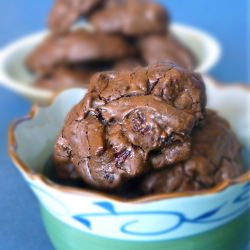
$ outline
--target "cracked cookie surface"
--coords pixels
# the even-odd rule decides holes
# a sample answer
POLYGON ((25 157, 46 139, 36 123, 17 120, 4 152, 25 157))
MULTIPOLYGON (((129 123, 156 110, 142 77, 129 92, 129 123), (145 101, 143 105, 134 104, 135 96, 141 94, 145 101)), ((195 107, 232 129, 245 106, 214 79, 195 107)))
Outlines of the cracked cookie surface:
POLYGON ((72 109, 67 118, 63 129, 55 146, 54 155, 54 160, 57 170, 66 169, 65 164, 73 163, 76 171, 85 182, 101 189, 112 189, 120 186, 128 179, 138 176, 152 169, 164 168, 188 158, 190 153, 190 135, 193 129, 203 118, 203 114, 206 103, 205 88, 202 80, 199 76, 168 62, 151 65, 145 68, 140 67, 132 71, 117 72, 113 71, 98 73, 91 78, 89 89, 83 100, 72 109))

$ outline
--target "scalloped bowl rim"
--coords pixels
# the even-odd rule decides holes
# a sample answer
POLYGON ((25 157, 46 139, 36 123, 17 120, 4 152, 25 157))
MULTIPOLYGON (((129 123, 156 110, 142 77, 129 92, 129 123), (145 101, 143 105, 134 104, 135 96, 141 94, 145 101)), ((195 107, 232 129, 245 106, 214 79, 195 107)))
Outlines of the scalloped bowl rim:
MULTIPOLYGON (((64 193, 78 194, 79 195, 95 197, 118 202, 131 203, 138 203, 151 202, 166 199, 183 197, 187 197, 197 195, 209 195, 217 193, 224 190, 230 186, 241 183, 246 182, 250 180, 250 170, 238 177, 230 180, 226 180, 219 184, 214 187, 207 190, 186 192, 177 192, 158 194, 148 195, 143 197, 131 199, 123 198, 107 194, 103 192, 90 190, 83 188, 69 187, 57 184, 41 174, 35 173, 21 160, 16 151, 16 147, 15 128, 20 124, 25 121, 33 119, 39 112, 40 108, 42 109, 46 109, 46 107, 44 108, 34 105, 31 109, 27 116, 16 121, 11 124, 9 128, 8 137, 8 151, 10 156, 12 160, 16 166, 24 175, 24 176, 33 181, 37 181, 51 188, 64 193)), ((210 80, 208 80, 212 78, 205 79, 216 88, 234 88, 243 89, 250 93, 250 87, 245 85, 239 84, 232 85, 226 86, 210 80)), ((54 103, 58 95, 54 95, 50 100, 50 104, 54 103)), ((84 89, 79 89, 82 91, 84 89)))

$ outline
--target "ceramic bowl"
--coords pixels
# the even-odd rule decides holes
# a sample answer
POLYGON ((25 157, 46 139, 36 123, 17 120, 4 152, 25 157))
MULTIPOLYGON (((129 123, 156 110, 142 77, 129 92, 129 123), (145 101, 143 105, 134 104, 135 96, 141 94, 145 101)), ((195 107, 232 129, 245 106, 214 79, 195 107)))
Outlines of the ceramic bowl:
MULTIPOLYGON (((32 84, 34 77, 27 69, 25 65, 25 59, 30 52, 35 47, 48 35, 48 31, 38 33, 28 36, 16 41, 0 51, 0 83, 4 84, 7 87, 20 94, 25 96, 33 101, 43 104, 48 102, 53 94, 51 90, 41 89, 35 88, 32 84)), ((192 50, 198 62, 197 68, 195 70, 201 73, 207 72, 216 64, 220 57, 220 46, 216 40, 208 34, 194 28, 175 24, 171 26, 172 32, 188 47, 192 50)), ((91 29, 91 26, 84 25, 85 28, 91 29)))
MULTIPOLYGON (((224 182, 209 190, 196 192, 175 193, 147 196, 142 198, 132 199, 118 198, 99 192, 59 185, 53 182, 43 175, 44 168, 52 152, 54 142, 63 124, 64 119, 69 110, 82 98, 86 91, 82 89, 70 89, 61 93, 50 106, 43 108, 33 108, 28 116, 14 123, 9 129, 9 152, 13 161, 38 199, 41 207, 41 212, 47 232, 56 249, 61 250, 77 250, 81 249, 94 250, 136 250, 140 249, 151 250, 162 250, 166 249, 177 250, 245 250, 249 241, 249 209, 250 171, 236 179, 224 182)), ((211 79, 206 78, 208 101, 208 106, 217 110, 219 114, 228 119, 245 148, 250 149, 250 138, 249 123, 250 111, 246 104, 250 101, 250 89, 238 86, 231 86, 227 87, 216 85, 211 79)))

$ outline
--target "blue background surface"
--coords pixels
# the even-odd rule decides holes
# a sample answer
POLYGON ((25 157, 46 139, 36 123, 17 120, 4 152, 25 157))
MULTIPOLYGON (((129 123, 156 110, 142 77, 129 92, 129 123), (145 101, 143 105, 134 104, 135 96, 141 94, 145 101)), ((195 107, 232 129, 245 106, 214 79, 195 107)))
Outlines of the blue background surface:
MULTIPOLYGON (((49 250, 53 249, 49 241, 43 228, 39 213, 39 209, 35 198, 24 182, 7 155, 6 144, 7 146, 7 126, 15 118, 20 117, 27 113, 30 107, 30 103, 21 97, 0 86, 0 193, 0 250, 49 250)), ((172 14, 173 21, 190 25, 203 29, 215 36, 221 44, 223 48, 223 53, 222 58, 218 65, 210 73, 219 80, 227 82, 233 82, 238 81, 246 83, 250 82, 247 70, 248 65, 249 53, 247 31, 247 7, 248 0, 221 0, 217 1, 207 0, 159 0, 161 3, 166 4, 169 10, 172 14)), ((45 25, 46 16, 52 3, 52 0, 44 0, 40 1, 28 0, 18 0, 8 1, 0 0, 0 7, 1 11, 0 20, 0 45, 1 47, 22 36, 43 29, 45 25)))

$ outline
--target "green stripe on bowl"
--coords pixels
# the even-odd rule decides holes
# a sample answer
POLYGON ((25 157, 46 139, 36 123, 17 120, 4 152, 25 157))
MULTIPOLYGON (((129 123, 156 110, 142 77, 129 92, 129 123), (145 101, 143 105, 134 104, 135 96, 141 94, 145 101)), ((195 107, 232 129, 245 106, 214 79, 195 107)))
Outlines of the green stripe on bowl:
POLYGON ((46 230, 54 246, 58 250, 133 250, 246 250, 249 243, 250 227, 249 223, 250 213, 250 208, 249 210, 232 221, 218 228, 196 236, 182 238, 182 239, 164 241, 148 242, 127 241, 112 239, 92 235, 79 230, 72 227, 59 220, 48 211, 45 207, 41 205, 41 212, 44 222, 46 230))

